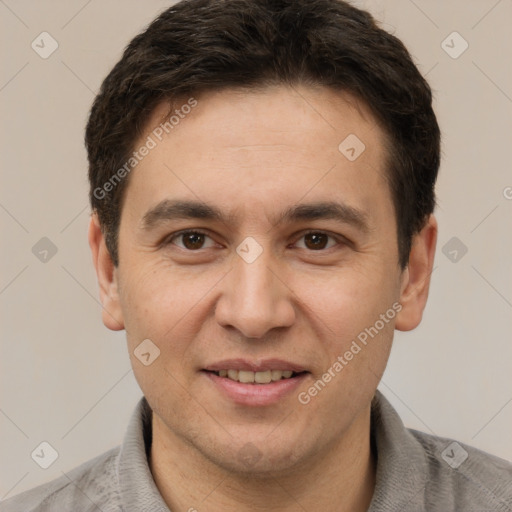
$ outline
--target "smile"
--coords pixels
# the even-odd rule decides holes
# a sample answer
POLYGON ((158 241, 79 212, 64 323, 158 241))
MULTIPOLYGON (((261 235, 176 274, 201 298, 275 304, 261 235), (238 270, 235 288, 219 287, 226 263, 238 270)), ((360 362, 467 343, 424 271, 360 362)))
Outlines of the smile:
MULTIPOLYGON (((277 363, 273 363, 274 368, 270 369, 263 364, 255 371, 247 369, 233 369, 234 364, 228 369, 222 367, 203 369, 201 373, 207 378, 208 387, 212 386, 212 389, 233 404, 238 406, 253 407, 271 406, 282 402, 285 398, 298 392, 299 387, 302 387, 304 382, 311 374, 299 367, 292 369, 276 369, 277 363)), ((248 368, 248 364, 240 364, 248 368)))
POLYGON ((220 377, 243 383, 256 384, 266 384, 279 381, 283 379, 289 379, 298 375, 298 373, 288 370, 273 370, 259 371, 255 372, 253 371, 229 369, 212 372, 220 377))

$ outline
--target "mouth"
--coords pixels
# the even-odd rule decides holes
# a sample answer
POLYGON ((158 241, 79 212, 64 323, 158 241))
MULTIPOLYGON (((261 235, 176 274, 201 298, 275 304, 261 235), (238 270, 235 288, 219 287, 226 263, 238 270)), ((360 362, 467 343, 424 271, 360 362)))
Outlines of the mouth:
POLYGON ((221 378, 226 378, 236 382, 247 384, 267 384, 284 380, 292 379, 309 372, 304 371, 298 372, 290 370, 272 370, 258 371, 227 369, 217 371, 209 370, 203 370, 209 373, 212 373, 221 378))
POLYGON ((246 406, 266 406, 278 403, 298 388, 311 373, 298 365, 278 359, 255 362, 240 359, 223 361, 206 367, 201 372, 208 380, 213 389, 234 404, 246 406))

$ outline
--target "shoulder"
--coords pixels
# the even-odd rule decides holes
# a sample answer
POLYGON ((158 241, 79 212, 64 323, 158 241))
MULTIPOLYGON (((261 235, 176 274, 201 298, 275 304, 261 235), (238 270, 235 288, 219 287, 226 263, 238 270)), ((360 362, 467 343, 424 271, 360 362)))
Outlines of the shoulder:
POLYGON ((430 502, 429 495, 438 499, 443 496, 447 502, 453 502, 454 510, 479 511, 483 510, 508 511, 512 510, 512 464, 505 460, 455 440, 431 435, 411 429, 407 429, 410 433, 422 447, 427 461, 427 475, 425 491, 426 502, 430 502))
POLYGON ((372 405, 372 435, 376 454, 377 464, 376 486, 370 509, 373 512, 393 511, 400 510, 411 512, 451 511, 478 512, 512 512, 512 464, 500 458, 449 438, 432 435, 405 427, 397 412, 386 398, 378 390, 372 405))
POLYGON ((19 494, 0 503, 0 512, 46 512, 58 510, 63 512, 67 511, 80 512, 96 511, 100 509, 104 512, 120 511, 117 475, 117 460, 119 455, 120 447, 116 447, 84 463, 68 472, 64 473, 61 477, 19 494))

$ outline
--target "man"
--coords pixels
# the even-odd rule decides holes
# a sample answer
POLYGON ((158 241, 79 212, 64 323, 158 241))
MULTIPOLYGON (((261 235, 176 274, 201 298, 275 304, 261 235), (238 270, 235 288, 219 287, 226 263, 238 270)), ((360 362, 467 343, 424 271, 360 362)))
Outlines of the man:
POLYGON ((92 210, 89 239, 100 288, 104 323, 111 330, 126 330, 133 371, 144 394, 134 413, 123 445, 87 462, 66 476, 6 501, 1 510, 266 511, 451 511, 512 510, 512 466, 506 461, 452 441, 405 429, 393 408, 376 389, 390 353, 394 330, 410 331, 419 325, 427 299, 437 237, 434 188, 439 165, 439 130, 431 104, 431 92, 401 42, 378 27, 370 15, 338 0, 187 0, 167 10, 129 44, 122 58, 105 80, 91 111, 86 133, 92 210))

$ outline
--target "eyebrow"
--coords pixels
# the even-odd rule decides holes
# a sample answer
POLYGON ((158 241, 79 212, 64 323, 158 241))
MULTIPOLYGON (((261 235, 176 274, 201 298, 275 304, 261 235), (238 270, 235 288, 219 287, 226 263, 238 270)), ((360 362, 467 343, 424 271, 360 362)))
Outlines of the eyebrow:
MULTIPOLYGON (((278 215, 273 225, 289 222, 294 222, 308 220, 335 220, 352 226, 367 234, 370 230, 368 216, 365 212, 346 204, 333 201, 319 201, 321 202, 304 203, 289 207, 278 215)), ((181 219, 199 219, 211 221, 217 221, 228 225, 237 219, 234 214, 225 214, 218 208, 203 202, 190 200, 175 200, 165 199, 146 212, 142 218, 141 225, 142 229, 148 231, 167 221, 181 219)))

